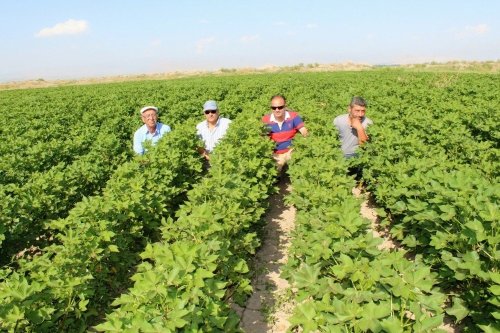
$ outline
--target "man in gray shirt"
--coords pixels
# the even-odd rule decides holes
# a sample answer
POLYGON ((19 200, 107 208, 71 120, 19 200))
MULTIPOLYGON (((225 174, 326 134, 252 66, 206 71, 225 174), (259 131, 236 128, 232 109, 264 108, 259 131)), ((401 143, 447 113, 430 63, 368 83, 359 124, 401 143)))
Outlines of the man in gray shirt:
POLYGON ((356 150, 359 145, 361 145, 369 139, 366 133, 367 126, 373 124, 373 122, 369 118, 365 117, 366 109, 366 102, 362 97, 356 96, 352 98, 352 99, 349 105, 347 114, 340 115, 335 118, 333 122, 339 133, 339 138, 341 142, 341 148, 346 158, 356 157, 356 150))

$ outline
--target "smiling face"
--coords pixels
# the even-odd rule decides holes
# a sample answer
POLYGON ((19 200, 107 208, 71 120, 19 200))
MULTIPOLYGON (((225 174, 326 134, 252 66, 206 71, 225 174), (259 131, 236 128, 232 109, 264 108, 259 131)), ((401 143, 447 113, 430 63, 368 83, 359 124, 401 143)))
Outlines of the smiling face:
POLYGON ((144 111, 141 116, 141 118, 143 122, 149 128, 147 129, 152 129, 156 128, 156 125, 158 117, 157 113, 154 109, 150 109, 145 111, 144 111))
POLYGON ((271 100, 271 108, 274 116, 276 120, 281 121, 283 121, 285 116, 285 110, 286 104, 285 100, 281 97, 276 97, 271 100))

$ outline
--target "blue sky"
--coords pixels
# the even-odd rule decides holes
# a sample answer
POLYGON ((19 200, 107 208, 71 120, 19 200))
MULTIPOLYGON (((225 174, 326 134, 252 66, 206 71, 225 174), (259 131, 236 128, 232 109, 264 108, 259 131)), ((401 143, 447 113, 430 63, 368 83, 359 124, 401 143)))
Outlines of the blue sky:
POLYGON ((222 68, 281 66, 312 63, 342 63, 348 61, 371 64, 418 63, 433 61, 464 60, 500 60, 500 0, 423 0, 419 1, 369 0, 249 1, 207 0, 203 1, 115 0, 5 0, 0 3, 0 82, 33 79, 71 79, 75 78, 195 70, 216 70, 222 68))

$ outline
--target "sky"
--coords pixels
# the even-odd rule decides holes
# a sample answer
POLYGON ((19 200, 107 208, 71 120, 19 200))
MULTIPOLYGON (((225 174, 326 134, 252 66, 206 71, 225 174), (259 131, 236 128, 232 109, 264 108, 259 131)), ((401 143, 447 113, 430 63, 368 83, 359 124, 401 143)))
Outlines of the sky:
POLYGON ((494 0, 303 0, 259 0, 251 1, 207 0, 203 1, 141 0, 0 0, 0 82, 40 79, 46 80, 160 73, 180 71, 212 70, 235 68, 281 66, 316 63, 329 64, 350 62, 374 65, 402 64, 459 60, 473 61, 500 60, 500 0, 494 0))

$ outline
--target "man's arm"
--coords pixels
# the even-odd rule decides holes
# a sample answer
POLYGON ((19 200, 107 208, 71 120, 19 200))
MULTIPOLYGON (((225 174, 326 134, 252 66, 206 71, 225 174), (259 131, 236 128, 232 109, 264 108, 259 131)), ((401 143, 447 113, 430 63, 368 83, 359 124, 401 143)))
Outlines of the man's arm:
POLYGON ((358 140, 358 144, 361 145, 369 140, 369 138, 365 131, 359 118, 355 117, 354 117, 350 119, 352 128, 354 128, 357 132, 358 140))
POLYGON ((306 127, 305 128, 304 123, 302 119, 299 115, 295 115, 297 116, 293 118, 293 124, 296 130, 300 132, 304 138, 308 136, 308 131, 306 127))
POLYGON ((210 158, 209 154, 204 147, 198 147, 198 151, 206 160, 210 160, 210 158))
MULTIPOLYGON (((208 153, 205 148, 206 147, 198 147, 197 149, 200 154, 207 160, 211 159, 210 158, 208 153)), ((197 128, 197 135, 199 139, 205 143, 205 142, 201 133, 201 130, 198 126, 197 128)))
POLYGON ((137 155, 142 155, 144 154, 144 149, 142 145, 142 141, 138 133, 136 133, 134 134, 133 145, 133 149, 137 155))

